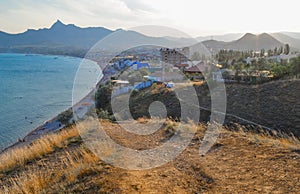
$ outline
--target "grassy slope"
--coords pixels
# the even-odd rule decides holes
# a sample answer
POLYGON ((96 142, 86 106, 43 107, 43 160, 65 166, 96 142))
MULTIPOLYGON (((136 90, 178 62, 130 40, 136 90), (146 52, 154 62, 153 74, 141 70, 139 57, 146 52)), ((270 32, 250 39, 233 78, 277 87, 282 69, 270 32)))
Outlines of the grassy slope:
MULTIPOLYGON (((49 135, 37 141, 29 147, 19 148, 8 154, 0 156, 0 191, 8 193, 88 193, 198 193, 260 193, 264 192, 281 193, 297 193, 300 189, 300 144, 297 140, 276 138, 260 134, 244 133, 241 126, 237 125, 232 131, 223 129, 218 140, 211 150, 204 156, 198 155, 199 142, 205 131, 206 125, 200 124, 199 126, 191 125, 190 128, 197 131, 196 135, 186 150, 173 161, 155 169, 140 171, 131 171, 117 168, 105 163, 91 153, 86 149, 78 135, 76 128, 70 128, 58 133, 49 135)), ((152 134, 145 142, 145 137, 135 136, 135 142, 131 141, 132 136, 127 133, 122 133, 123 129, 114 124, 103 120, 102 124, 110 135, 118 142, 135 149, 145 149, 161 144, 163 139, 173 134, 172 126, 176 126, 175 122, 167 121, 166 127, 159 132, 152 134)))
MULTIPOLYGON (((282 81, 275 81, 259 85, 252 85, 230 84, 226 84, 227 106, 227 113, 229 113, 271 128, 286 133, 292 132, 294 135, 300 138, 300 119, 299 115, 300 109, 299 103, 300 89, 300 80, 286 80, 282 81)), ((146 115, 149 106, 153 101, 158 100, 164 102, 168 111, 169 116, 180 117, 180 105, 174 92, 166 88, 157 86, 155 89, 151 88, 141 91, 138 95, 134 95, 132 99, 133 102, 137 102, 136 104, 132 103, 132 112, 137 117, 146 115)), ((198 97, 200 106, 205 107, 210 109, 211 104, 210 93, 207 84, 199 84, 195 86, 198 97)), ((205 111, 201 110, 201 114, 202 120, 206 121, 209 114, 205 111)), ((227 123, 232 121, 232 117, 227 117, 227 123)), ((188 99, 190 94, 186 94, 188 99)), ((234 120, 234 122, 239 122, 239 120, 234 120)))

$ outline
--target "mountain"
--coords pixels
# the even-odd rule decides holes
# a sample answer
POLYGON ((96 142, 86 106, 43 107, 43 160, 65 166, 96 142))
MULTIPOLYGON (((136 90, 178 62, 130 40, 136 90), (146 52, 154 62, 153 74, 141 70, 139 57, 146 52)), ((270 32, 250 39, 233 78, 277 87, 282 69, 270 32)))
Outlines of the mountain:
POLYGON ((300 33, 298 32, 281 32, 281 34, 284 34, 291 37, 296 39, 300 39, 300 33))
MULTIPOLYGON (((171 39, 163 37, 150 37, 135 31, 118 30, 111 34, 101 41, 101 44, 95 46, 95 49, 101 50, 105 49, 112 50, 124 50, 129 48, 141 46, 145 45, 149 45, 161 47, 168 47, 170 48, 187 46, 191 44, 191 40, 181 41, 177 38, 171 39)), ((193 41, 194 44, 197 41, 193 41)))
POLYGON ((281 42, 283 42, 290 45, 291 48, 295 49, 300 50, 300 39, 297 39, 287 35, 283 33, 272 33, 271 35, 275 38, 281 42))
POLYGON ((81 28, 72 24, 67 25, 58 20, 49 28, 46 28, 35 30, 30 29, 23 33, 15 34, 11 34, 0 31, 0 52, 42 53, 47 54, 60 54, 82 56, 93 46, 102 39, 101 45, 98 44, 99 49, 107 49, 114 50, 126 49, 130 47, 145 45, 151 45, 171 48, 189 46, 194 50, 200 50, 204 55, 208 51, 217 51, 221 49, 248 50, 273 49, 287 43, 291 45, 291 48, 300 48, 300 40, 286 34, 289 33, 300 38, 300 33, 292 33, 288 32, 282 33, 273 33, 272 35, 265 33, 258 35, 247 33, 243 37, 241 33, 236 33, 213 36, 199 37, 195 39, 191 38, 161 37, 151 37, 135 31, 128 31, 120 29, 115 31, 100 27, 95 27, 81 28), (206 40, 201 43, 195 44, 200 40, 206 40))
POLYGON ((32 30, 30 29, 23 33, 17 34, 10 34, 2 32, 0 34, 0 47, 7 47, 32 46, 45 46, 52 47, 57 46, 87 48, 88 48, 104 37, 113 32, 111 30, 101 27, 97 27, 81 28, 76 26, 72 24, 65 25, 58 19, 48 30, 47 28, 36 30, 32 30))
POLYGON ((243 35, 243 33, 228 33, 230 34, 219 35, 203 36, 196 37, 197 40, 201 42, 203 41, 212 40, 222 41, 227 42, 236 40, 242 37, 243 35))
POLYGON ((166 39, 167 39, 173 42, 175 42, 179 45, 188 46, 188 45, 192 45, 200 41, 196 40, 198 39, 193 38, 181 37, 182 38, 167 36, 162 37, 166 39))
POLYGON ((283 45, 283 44, 270 35, 266 33, 256 35, 248 33, 241 38, 235 41, 231 42, 228 46, 230 49, 245 50, 249 50, 274 49, 275 47, 279 47, 283 45))
POLYGON ((270 49, 274 49, 275 47, 279 47, 285 45, 270 35, 266 33, 256 35, 249 33, 248 33, 244 35, 244 36, 237 40, 229 42, 220 41, 212 40, 204 41, 200 44, 204 44, 208 49, 213 51, 217 51, 221 49, 243 50, 259 50, 263 49, 267 50, 270 49))
POLYGON ((193 44, 197 41, 190 39, 182 39, 159 37, 150 37, 134 31, 128 31, 120 29, 114 31, 101 27, 95 27, 81 28, 71 24, 67 25, 58 20, 49 28, 34 30, 27 30, 26 32, 18 34, 10 34, 0 31, 0 52, 11 52, 34 53, 77 55, 79 52, 81 57, 85 52, 105 37, 108 37, 100 46, 104 49, 127 48, 128 47, 144 45, 155 45, 169 47, 181 47, 193 44))

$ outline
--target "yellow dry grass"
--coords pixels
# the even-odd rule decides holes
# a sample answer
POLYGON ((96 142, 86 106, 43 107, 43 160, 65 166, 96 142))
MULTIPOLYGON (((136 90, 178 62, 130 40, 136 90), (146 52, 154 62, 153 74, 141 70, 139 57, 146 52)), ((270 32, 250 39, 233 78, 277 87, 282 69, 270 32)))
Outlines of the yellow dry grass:
POLYGON ((32 144, 25 147, 16 148, 9 150, 5 153, 1 155, 0 156, 0 172, 3 172, 11 170, 17 167, 22 166, 28 161, 41 157, 46 154, 53 152, 56 148, 61 148, 65 146, 66 146, 66 140, 71 138, 74 137, 78 136, 78 132, 76 128, 75 127, 71 127, 69 128, 64 130, 58 133, 55 133, 47 135, 33 142, 32 144))
MULTIPOLYGON (((63 193, 68 192, 68 186, 79 184, 82 177, 90 176, 92 173, 101 171, 105 168, 102 162, 91 152, 84 148, 83 144, 77 142, 74 146, 68 146, 71 141, 79 137, 78 131, 76 127, 71 127, 59 132, 47 135, 37 140, 28 146, 13 149, 4 154, 0 155, 0 178, 9 175, 7 179, 0 180, 0 193, 40 193, 59 192, 63 193), (26 165, 34 160, 39 162, 26 165), (57 159, 56 152, 60 159, 57 159), (36 165, 41 162, 43 164, 36 165), (47 158, 44 163, 44 158, 47 158), (18 166, 20 169, 16 170, 18 166)), ((219 149, 226 149, 226 145, 233 145, 237 150, 238 141, 243 144, 245 139, 264 145, 261 147, 251 144, 243 146, 251 146, 256 149, 262 149, 270 145, 270 147, 277 146, 292 149, 300 149, 300 143, 298 139, 292 137, 288 138, 271 137, 267 134, 258 134, 241 131, 229 131, 222 128, 221 135, 225 139, 224 146, 219 149)), ((207 126, 202 124, 198 125, 191 122, 183 125, 184 129, 196 132, 200 139, 199 133, 203 135, 207 126)), ((167 119, 165 123, 165 130, 172 132, 176 129, 179 123, 171 120, 167 119)), ((112 127, 111 130, 115 130, 116 125, 112 124, 107 121, 101 121, 105 123, 101 123, 112 127)), ((111 175, 113 181, 121 175, 117 168, 115 176, 111 175)), ((152 122, 144 118, 140 118, 139 123, 152 122)), ((239 153, 231 150, 225 155, 228 157, 233 153, 239 153)), ((82 128, 93 127, 93 125, 84 124, 82 128)), ((215 157, 213 156, 219 153, 215 151, 210 157, 215 157)), ((144 176, 143 172, 136 172, 144 176)), ((191 152, 187 152, 189 158, 191 152)), ((181 156, 186 159, 185 155, 181 156)), ((215 156, 219 159, 219 155, 215 156)), ((198 156, 195 160, 199 160, 198 156)), ((96 184, 102 184, 100 182, 96 184)))
POLYGON ((48 192, 44 190, 50 188, 55 189, 64 188, 66 185, 74 183, 78 177, 82 176, 91 172, 94 167, 95 162, 99 159, 84 149, 82 148, 78 148, 71 153, 67 150, 64 154, 66 157, 61 161, 59 163, 58 167, 54 167, 50 165, 46 168, 42 170, 38 169, 27 170, 27 171, 18 175, 13 178, 10 178, 9 183, 5 186, 2 187, 3 193, 24 193, 26 194, 48 192), (63 178, 63 182, 59 181, 63 178))
POLYGON ((253 141, 261 143, 272 146, 279 146, 284 148, 293 149, 300 149, 300 143, 299 139, 296 138, 292 136, 283 138, 281 137, 270 137, 270 136, 266 134, 263 134, 259 133, 261 134, 256 134, 248 135, 253 141))

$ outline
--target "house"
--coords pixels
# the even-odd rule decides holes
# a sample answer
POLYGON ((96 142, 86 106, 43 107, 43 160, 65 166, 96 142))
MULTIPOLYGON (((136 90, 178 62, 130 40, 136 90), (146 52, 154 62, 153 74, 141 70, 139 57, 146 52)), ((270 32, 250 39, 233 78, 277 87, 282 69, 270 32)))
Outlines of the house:
POLYGON ((229 82, 235 79, 235 71, 228 69, 220 69, 220 71, 218 71, 212 72, 212 77, 214 81, 222 82, 224 81, 229 82))
POLYGON ((182 49, 177 49, 161 48, 160 50, 161 58, 162 62, 169 64, 175 65, 178 64, 182 64, 183 62, 187 62, 189 60, 187 56, 188 56, 189 50, 189 48, 187 47, 182 49))
POLYGON ((129 81, 125 80, 112 80, 112 82, 115 88, 116 87, 121 87, 128 86, 129 85, 129 81))
POLYGON ((114 84, 113 90, 111 96, 113 97, 118 96, 123 94, 128 93, 133 89, 132 85, 131 87, 129 81, 125 80, 112 80, 113 86, 114 84))
POLYGON ((193 66, 184 70, 184 73, 193 74, 197 73, 201 73, 201 72, 198 66, 194 65, 196 66, 193 66))
POLYGON ((203 77, 202 72, 199 67, 195 65, 196 66, 191 66, 191 67, 184 70, 184 74, 188 77, 193 80, 196 79, 202 79, 200 80, 204 79, 204 75, 203 77))
POLYGON ((187 64, 178 64, 174 65, 174 66, 183 71, 190 65, 187 64))
POLYGON ((132 63, 131 68, 135 70, 139 70, 143 68, 145 68, 149 69, 150 67, 151 66, 147 63, 143 63, 136 61, 132 63))
POLYGON ((154 81, 162 82, 169 81, 177 81, 184 80, 184 75, 180 72, 154 72, 156 73, 152 73, 149 77, 148 75, 148 79, 150 79, 154 81))

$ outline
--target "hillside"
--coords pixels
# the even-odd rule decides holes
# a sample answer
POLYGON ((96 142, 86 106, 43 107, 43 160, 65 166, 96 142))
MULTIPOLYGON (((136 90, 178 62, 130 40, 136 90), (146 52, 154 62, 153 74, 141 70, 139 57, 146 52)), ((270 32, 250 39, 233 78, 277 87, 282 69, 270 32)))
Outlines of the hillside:
MULTIPOLYGON (((227 106, 227 114, 225 124, 229 125, 232 121, 244 124, 250 124, 229 115, 234 115, 236 116, 276 130, 279 132, 288 133, 292 133, 300 139, 300 126, 299 113, 300 109, 298 99, 300 95, 300 80, 285 80, 283 81, 275 81, 259 85, 226 84, 227 106)), ((154 101, 158 100, 165 103, 168 112, 168 116, 175 118, 180 118, 181 111, 179 102, 174 92, 168 90, 163 87, 157 87, 154 91, 150 89, 143 90, 140 94, 132 96, 131 111, 135 119, 136 118, 144 116, 148 116, 148 106, 154 101)), ((207 84, 197 84, 194 86, 198 96, 200 106, 206 108, 210 109, 211 105, 210 93, 207 84)), ((207 121, 210 113, 204 110, 201 110, 201 120, 207 121)))
POLYGON ((213 40, 228 42, 236 40, 242 37, 244 35, 241 33, 227 33, 229 34, 219 35, 204 36, 200 36, 196 37, 197 40, 201 42, 208 40, 214 39, 213 40))
MULTIPOLYGON (((207 125, 201 124, 197 126, 190 125, 191 130, 196 130, 196 134, 189 145, 174 161, 153 169, 133 171, 117 168, 102 161, 86 149, 81 139, 78 135, 76 128, 72 127, 57 133, 51 134, 36 141, 28 147, 13 149, 10 153, 0 155, 1 162, 0 167, 0 193, 7 193, 140 193, 297 193, 300 188, 299 178, 300 164, 300 144, 297 140, 276 138, 261 134, 255 134, 243 131, 243 126, 238 125, 234 128, 223 129, 218 140, 206 155, 200 156, 198 150, 207 125)), ((177 124, 172 121, 167 121, 165 126, 158 132, 146 137, 124 133, 120 126, 103 120, 100 124, 105 127, 106 131, 115 141, 132 149, 146 149, 163 144, 166 138, 174 134, 174 129, 177 124)))
POLYGON ((17 34, 10 34, 0 31, 0 52, 42 53, 57 54, 56 52, 63 52, 63 54, 70 52, 72 53, 85 52, 105 37, 111 34, 115 35, 109 39, 109 43, 102 44, 100 48, 110 49, 125 48, 129 45, 158 45, 168 47, 180 47, 189 45, 191 41, 195 44, 195 40, 189 39, 172 39, 161 37, 150 37, 134 31, 118 29, 119 30, 114 31, 101 27, 95 27, 81 28, 72 24, 63 24, 59 19, 49 28, 34 30, 27 30, 26 32, 17 34))
POLYGON ((230 42, 226 42, 214 40, 210 40, 202 42, 209 50, 218 51, 221 49, 225 49, 240 50, 244 51, 253 50, 258 51, 262 49, 268 50, 269 49, 273 49, 277 47, 283 46, 285 42, 283 43, 279 41, 273 37, 269 34, 265 33, 257 35, 251 34, 252 33, 247 33, 239 39, 230 42))
POLYGON ((247 33, 241 38, 235 41, 231 42, 228 46, 230 49, 243 50, 259 50, 263 48, 264 49, 273 49, 273 48, 282 46, 283 44, 270 35, 266 33, 261 34, 257 35, 252 35, 254 34, 247 33))
POLYGON ((104 37, 113 32, 108 29, 100 27, 81 28, 76 26, 72 24, 67 25, 63 24, 59 19, 48 29, 47 28, 36 30, 30 30, 30 29, 23 33, 17 34, 8 34, 4 32, 0 33, 0 47, 9 48, 9 47, 32 46, 42 46, 40 45, 51 47, 58 47, 60 46, 69 47, 88 48, 104 37))
POLYGON ((289 36, 282 33, 272 33, 271 35, 275 38, 281 42, 283 42, 289 44, 291 48, 298 50, 300 49, 300 39, 293 38, 289 36))

